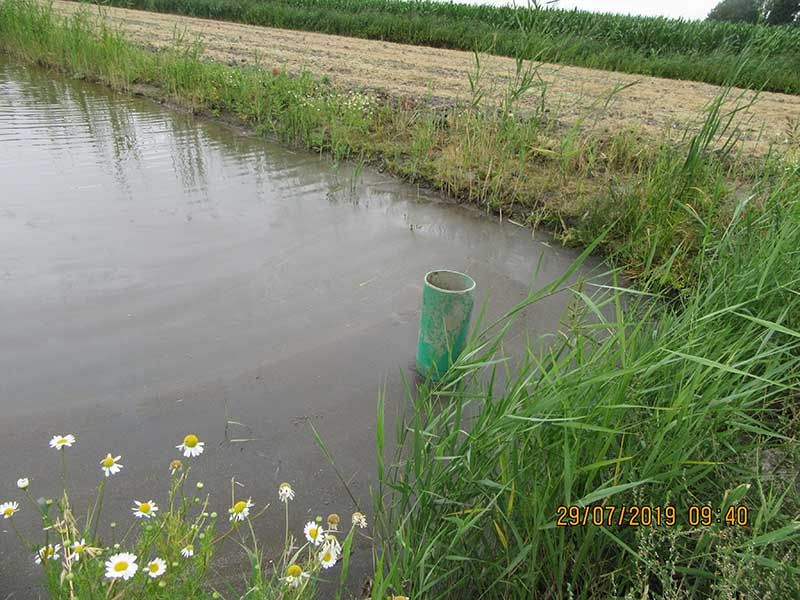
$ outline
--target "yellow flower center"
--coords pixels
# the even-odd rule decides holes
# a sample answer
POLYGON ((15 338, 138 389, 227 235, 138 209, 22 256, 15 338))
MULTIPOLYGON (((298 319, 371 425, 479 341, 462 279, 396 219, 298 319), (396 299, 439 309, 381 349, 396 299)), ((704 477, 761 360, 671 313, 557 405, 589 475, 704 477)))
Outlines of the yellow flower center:
POLYGON ((287 575, 293 577, 298 577, 302 574, 302 570, 301 567, 295 564, 290 565, 287 570, 287 575))
POLYGON ((188 434, 184 439, 184 445, 189 448, 193 448, 197 446, 199 440, 197 436, 193 434, 188 434))
POLYGON ((154 563, 150 563, 148 567, 150 572, 153 573, 157 572, 159 570, 159 566, 157 563, 153 562, 154 563))
POLYGON ((331 526, 336 526, 340 523, 340 519, 339 515, 334 513, 335 514, 330 514, 327 518, 327 523, 331 526))
POLYGON ((115 562, 114 569, 116 572, 121 572, 127 570, 129 566, 127 562, 124 561, 120 561, 116 563, 115 562))
POLYGON ((109 455, 110 456, 108 456, 102 460, 102 465, 107 468, 108 468, 112 467, 115 463, 115 462, 114 458, 109 455))
POLYGON ((317 527, 313 527, 309 529, 309 535, 312 539, 316 539, 318 537, 318 533, 319 531, 317 527))
POLYGON ((331 552, 332 551, 328 550, 324 553, 323 557, 323 561, 326 562, 331 560, 331 552))
POLYGON ((58 439, 56 443, 58 445, 62 445, 67 443, 68 441, 66 438, 62 437, 58 439))
POLYGON ((84 546, 79 544, 73 548, 74 553, 79 554, 83 552, 84 550, 84 546))
POLYGON ((147 514, 151 513, 151 507, 149 503, 147 502, 142 502, 144 503, 140 503, 139 508, 140 512, 147 514))
POLYGON ((6 507, 8 508, 4 509, 3 514, 4 516, 9 517, 13 515, 14 514, 14 510, 13 507, 6 507))
POLYGON ((232 507, 233 512, 238 514, 243 512, 246 508, 248 504, 244 501, 238 501, 238 502, 234 504, 233 509, 232 507))

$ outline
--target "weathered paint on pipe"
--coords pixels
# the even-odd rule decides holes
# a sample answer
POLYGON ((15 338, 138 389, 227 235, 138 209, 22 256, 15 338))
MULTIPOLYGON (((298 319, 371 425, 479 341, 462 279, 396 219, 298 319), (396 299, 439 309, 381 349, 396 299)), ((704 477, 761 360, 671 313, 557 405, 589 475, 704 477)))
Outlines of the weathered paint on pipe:
POLYGON ((439 379, 463 351, 467 339, 476 285, 475 281, 466 274, 447 270, 436 270, 426 274, 423 287, 416 366, 419 374, 433 380, 439 379))

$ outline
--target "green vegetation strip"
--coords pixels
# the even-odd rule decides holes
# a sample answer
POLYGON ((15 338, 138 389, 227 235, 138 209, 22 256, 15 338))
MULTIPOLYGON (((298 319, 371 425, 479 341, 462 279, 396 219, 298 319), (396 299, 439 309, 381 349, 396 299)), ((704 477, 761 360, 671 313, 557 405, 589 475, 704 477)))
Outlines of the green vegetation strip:
MULTIPOLYGON (((800 187, 797 178, 775 186, 765 198, 765 211, 753 220, 739 215, 722 235, 703 241, 704 261, 694 290, 675 306, 647 294, 652 288, 599 291, 589 283, 567 286, 569 273, 532 295, 514 311, 535 310, 538 302, 561 290, 573 297, 559 336, 546 341, 550 347, 505 361, 502 346, 508 318, 475 337, 442 383, 408 390, 406 401, 393 397, 386 405, 408 407, 394 434, 401 445, 393 460, 378 464, 381 484, 376 494, 383 553, 376 585, 430 600, 461 598, 677 599, 800 598, 800 487, 798 483, 800 417, 797 402, 800 378, 800 187)), ((382 450, 389 435, 379 426, 377 443, 382 450)))
POLYGON ((747 48, 751 56, 746 68, 740 71, 733 82, 737 86, 789 93, 800 93, 800 27, 783 27, 721 22, 691 22, 661 18, 624 16, 576 11, 467 5, 433 1, 365 0, 101 0, 100 4, 276 27, 471 51, 479 51, 543 61, 670 78, 724 84, 738 67, 738 54, 747 48))
MULTIPOLYGON (((600 139, 551 125, 540 115, 514 118, 513 99, 533 82, 523 71, 504 104, 489 112, 474 104, 446 110, 396 106, 366 96, 337 90, 316 79, 201 62, 197 46, 155 54, 137 48, 84 15, 60 22, 47 7, 24 0, 8 0, 0 6, 0 48, 24 59, 127 90, 139 89, 201 111, 231 115, 267 133, 332 155, 375 161, 409 178, 422 178, 459 197, 533 221, 544 220, 568 239, 586 244, 582 260, 601 245, 640 279, 636 290, 567 283, 579 264, 532 296, 497 324, 479 324, 464 354, 436 387, 408 388, 407 413, 397 424, 398 457, 384 463, 389 437, 383 427, 383 398, 379 404, 376 567, 370 597, 455 598, 791 598, 799 596, 800 506, 797 397, 800 381, 800 166, 774 155, 747 163, 737 160, 735 138, 721 96, 709 109, 701 131, 678 144, 641 142, 627 135, 600 139), (543 351, 532 348, 513 363, 502 362, 503 337, 515 315, 559 291, 573 295, 561 334, 543 351), (636 527, 618 511, 635 506, 651 506, 648 522, 636 527), (565 508, 566 524, 558 525, 559 505, 577 509, 577 522, 565 508)), ((135 598, 177 598, 150 585, 135 598)), ((268 586, 258 585, 247 598, 274 598, 268 586)))

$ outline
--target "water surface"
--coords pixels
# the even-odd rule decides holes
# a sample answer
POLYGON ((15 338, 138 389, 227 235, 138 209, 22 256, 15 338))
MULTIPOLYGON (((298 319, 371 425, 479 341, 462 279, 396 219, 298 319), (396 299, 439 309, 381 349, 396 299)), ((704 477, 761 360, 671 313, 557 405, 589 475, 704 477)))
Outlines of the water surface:
MULTIPOLYGON (((387 386, 389 416, 403 406, 399 374, 413 366, 422 278, 429 269, 448 268, 466 271, 479 283, 479 303, 491 289, 490 315, 498 315, 524 298, 531 284, 540 285, 560 275, 575 256, 529 231, 441 201, 436 196, 369 170, 357 176, 350 168, 304 152, 296 152, 142 100, 115 95, 97 87, 17 66, 0 57, 0 456, 0 498, 17 498, 14 480, 28 475, 34 496, 57 495, 59 462, 46 443, 54 433, 74 433, 79 441, 69 454, 71 481, 79 505, 100 477, 98 461, 107 452, 123 455, 124 471, 109 485, 108 516, 128 527, 133 499, 166 502, 167 467, 185 433, 196 432, 208 445, 193 471, 212 495, 211 510, 227 513, 231 476, 241 483, 236 494, 274 505, 256 526, 269 548, 282 540, 282 517, 276 503, 277 484, 289 480, 298 492, 291 522, 296 530, 308 518, 335 510, 347 516, 355 506, 312 439, 309 422, 323 435, 362 510, 369 514, 369 489, 374 473, 375 408, 378 389, 387 386)), ((9 534, 0 536, 0 598, 35 598, 35 567, 9 534)), ((558 296, 538 305, 515 331, 516 339, 554 332, 566 300, 558 296)), ((29 509, 17 521, 30 535, 38 535, 29 509)), ((221 564, 243 564, 233 545, 223 552, 221 564)), ((363 539, 358 550, 364 566, 369 553, 363 539)))

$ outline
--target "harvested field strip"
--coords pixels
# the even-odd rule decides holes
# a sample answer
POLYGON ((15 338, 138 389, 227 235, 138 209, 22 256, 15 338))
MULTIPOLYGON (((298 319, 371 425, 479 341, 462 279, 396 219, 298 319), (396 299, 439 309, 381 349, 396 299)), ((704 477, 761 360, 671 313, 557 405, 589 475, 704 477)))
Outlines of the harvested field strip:
MULTIPOLYGON (((296 73, 305 69, 320 77, 328 77, 335 86, 373 91, 401 98, 426 99, 442 104, 470 98, 468 74, 476 72, 473 53, 252 26, 117 8, 103 8, 102 13, 108 23, 120 29, 129 40, 156 50, 173 46, 176 28, 188 40, 201 39, 204 57, 232 65, 252 65, 257 61, 262 67, 284 69, 296 73)), ((538 69, 542 87, 522 98, 519 110, 534 110, 541 100, 539 91, 545 87, 549 111, 568 123, 574 123, 615 86, 635 84, 613 97, 608 108, 590 121, 599 130, 618 131, 624 127, 660 136, 665 131, 681 131, 687 126, 703 120, 702 110, 721 90, 713 85, 545 64, 538 69)), ((744 112, 738 120, 743 139, 749 143, 748 152, 765 153, 770 144, 800 148, 800 96, 763 92, 754 110, 744 112)), ((496 99, 503 96, 514 76, 516 65, 514 59, 484 55, 481 59, 482 84, 486 98, 496 99)), ((52 5, 59 14, 70 15, 81 9, 81 4, 56 0, 52 5)))
POLYGON ((739 53, 746 50, 751 58, 733 80, 738 86, 800 94, 800 30, 792 27, 773 27, 714 22, 690 22, 658 18, 630 17, 574 11, 482 6, 426 1, 362 0, 104 0, 102 4, 276 27, 471 51, 476 49, 504 56, 521 56, 565 64, 721 84, 737 69, 739 53))

